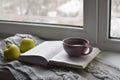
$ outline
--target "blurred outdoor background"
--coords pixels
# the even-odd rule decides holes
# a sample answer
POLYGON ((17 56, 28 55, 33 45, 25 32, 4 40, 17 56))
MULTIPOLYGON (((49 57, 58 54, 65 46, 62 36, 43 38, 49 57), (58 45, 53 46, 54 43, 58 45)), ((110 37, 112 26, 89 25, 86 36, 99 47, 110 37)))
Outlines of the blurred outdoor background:
POLYGON ((68 25, 72 25, 83 26, 83 0, 0 0, 0 19, 3 20, 21 21, 29 22, 33 22, 48 23, 63 24, 68 25))
POLYGON ((111 7, 111 22, 110 35, 112 37, 120 38, 120 0, 112 0, 111 7))

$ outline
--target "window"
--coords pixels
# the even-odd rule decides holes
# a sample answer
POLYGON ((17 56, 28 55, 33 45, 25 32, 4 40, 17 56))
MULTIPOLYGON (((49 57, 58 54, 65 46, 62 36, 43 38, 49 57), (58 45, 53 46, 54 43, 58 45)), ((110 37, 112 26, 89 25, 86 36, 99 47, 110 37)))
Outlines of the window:
POLYGON ((119 3, 119 0, 99 0, 99 18, 98 16, 99 22, 98 21, 99 25, 99 32, 98 39, 99 37, 98 42, 98 46, 102 48, 102 49, 114 51, 120 51, 120 40, 118 38, 120 37, 119 34, 120 36, 119 31, 120 29, 118 28, 119 26, 119 22, 118 24, 119 20, 119 16, 118 18, 119 14, 119 10, 117 13, 116 10, 118 10, 117 7, 119 3))
POLYGON ((120 0, 111 0, 111 4, 110 2, 111 6, 111 13, 110 18, 111 16, 111 20, 110 23, 111 21, 110 28, 110 37, 113 38, 120 38, 120 0))
MULTIPOLYGON (((41 23, 36 22, 32 22, 35 21, 32 16, 33 21, 30 21, 28 20, 32 18, 30 17, 29 17, 27 22, 26 18, 27 20, 26 16, 24 20, 22 20, 21 19, 23 19, 23 15, 17 15, 17 19, 16 17, 15 20, 9 20, 11 16, 9 18, 4 18, 5 17, 6 17, 5 14, 2 13, 2 10, 1 12, 3 16, 2 16, 3 18, 1 18, 0 19, 0 32, 5 33, 11 34, 20 33, 31 33, 39 36, 44 38, 53 39, 62 39, 66 37, 83 37, 88 39, 94 44, 102 49, 106 50, 119 51, 120 51, 120 39, 119 28, 118 28, 120 23, 119 22, 119 0, 83 0, 83 10, 81 9, 83 11, 82 14, 83 16, 80 18, 84 21, 80 21, 78 17, 78 22, 73 19, 75 18, 75 16, 69 17, 73 23, 68 21, 67 23, 65 22, 62 23, 58 22, 59 23, 52 21, 53 18, 56 19, 65 19, 61 21, 67 21, 68 17, 69 16, 64 16, 64 14, 59 15, 59 17, 58 18, 58 14, 54 13, 54 10, 50 11, 50 14, 49 11, 46 17, 44 13, 44 16, 42 18, 40 15, 39 19, 43 18, 44 17, 46 19, 45 22, 39 22, 41 23), (49 18, 51 18, 50 21, 49 23, 49 18), (118 32, 116 32, 116 29, 117 29, 118 32), (116 26, 117 28, 115 29, 116 26), (75 21, 75 23, 73 22, 75 21), (20 20, 19 19, 20 17, 20 20)), ((60 0, 62 5, 61 5, 62 7, 65 2, 65 4, 70 1, 72 1, 72 0, 60 0), (64 2, 63 4, 62 1, 64 2)), ((34 1, 36 0, 22 0, 24 1, 34 1)), ((38 15, 33 15, 33 13, 30 13, 29 15, 36 16, 38 15)), ((36 11, 36 6, 32 9, 36 11)), ((54 0, 47 0, 50 1, 56 1, 54 0)), ((75 1, 82 1, 80 0, 74 0, 75 1)), ((12 15, 12 19, 14 19, 14 18, 12 15)), ((0 1, 4 1, 6 0, 2 0, 0 1)), ((39 17, 35 17, 35 19, 37 18, 39 17)), ((30 7, 32 6, 30 5, 29 5, 30 7)), ((13 0, 15 1, 17 0, 13 0)), ((55 0, 57 1, 59 0, 55 0)), ((59 9, 61 9, 60 7, 59 9)), ((58 20, 54 20, 56 21, 58 20)))
POLYGON ((1 13, 0 18, 2 20, 19 21, 26 22, 31 22, 44 23, 61 24, 66 25, 83 26, 83 0, 11 0, 13 1, 7 0, 0 0, 1 4, 0 5, 0 9, 1 13))
MULTIPOLYGON (((46 15, 44 12, 47 8, 45 7, 47 3, 44 3, 44 1, 49 1, 53 3, 53 1, 59 1, 59 0, 11 0, 13 1, 6 0, 1 0, 1 2, 0 4, 3 2, 5 3, 4 7, 6 12, 7 8, 9 10, 7 14, 4 13, 4 11, 0 11, 2 16, 1 15, 0 22, 0 32, 3 33, 13 34, 18 33, 28 33, 37 35, 44 38, 55 39, 62 39, 66 37, 83 37, 88 39, 92 42, 90 43, 96 43, 97 39, 97 13, 98 7, 97 0, 60 0, 60 2, 61 3, 56 4, 56 2, 54 2, 56 5, 60 5, 59 6, 57 6, 60 11, 61 9, 61 7, 59 7, 64 5, 64 3, 67 4, 68 2, 75 1, 77 2, 77 6, 78 5, 79 8, 79 6, 83 6, 83 9, 79 9, 80 13, 79 12, 74 15, 71 16, 73 17, 69 17, 64 14, 58 15, 55 11, 56 8, 54 9, 49 10, 49 13, 48 10, 46 15), (42 20, 40 21, 45 21, 38 24, 40 23, 32 22, 35 21, 34 19, 33 16, 34 16, 36 20, 38 18, 38 13, 42 14, 38 9, 38 11, 37 13, 36 10, 37 5, 36 4, 39 4, 39 1, 43 1, 42 5, 45 6, 40 8, 43 8, 43 13, 42 17, 41 18, 41 14, 39 18, 40 20, 43 16, 43 18, 47 20, 42 20), (24 2, 29 1, 30 3, 29 7, 27 8, 31 9, 31 8, 36 12, 32 13, 31 12, 31 11, 27 11, 27 13, 24 9, 26 6, 26 4, 21 4, 19 3, 23 1, 24 2), (65 24, 64 22, 62 23, 57 23, 58 18, 63 21, 71 20, 71 21, 65 24), (16 2, 18 3, 13 5, 17 5, 17 7, 11 6, 9 5, 14 4, 11 2, 16 2), (30 13, 27 18, 24 15, 19 15, 22 14, 26 14, 29 12, 30 12, 30 13), (79 5, 78 4, 80 4, 82 3, 79 3, 77 1, 81 2, 83 3, 82 4, 83 5, 79 5), (32 6, 32 5, 36 1, 35 6, 32 6), (22 7, 20 8, 19 9, 19 4, 22 7), (11 14, 11 10, 15 13, 13 14, 12 12, 11 14), (32 19, 34 20, 33 21, 29 21, 31 19, 32 19), (7 3, 7 1, 9 1, 10 4, 7 3), (83 15, 82 17, 78 17, 81 15, 83 15), (21 10, 23 8, 22 12, 20 12, 21 10), (9 9, 9 8, 13 8, 14 9, 9 9), (54 19, 57 19, 57 20, 54 21, 54 19), (35 13, 36 15, 32 15, 35 13), (55 24, 51 24, 54 22, 55 24), (25 22, 22 21, 26 20, 25 21, 25 22), (70 25, 67 24, 69 23, 70 25), (47 14, 47 18, 46 16, 47 14), (22 17, 24 16, 24 18, 22 17), (49 22, 50 20, 50 24, 49 22), (81 12, 82 11, 84 12, 81 12), (11 16, 8 16, 9 15, 11 16), (49 19, 50 18, 52 19, 49 19), (81 21, 82 20, 84 21, 81 21), (71 22, 72 21, 74 22, 71 22)), ((49 6, 53 7, 55 5, 53 5, 49 4, 49 6)), ((1 8, 0 10, 2 10, 1 8)), ((63 7, 62 8, 63 10, 63 7)))

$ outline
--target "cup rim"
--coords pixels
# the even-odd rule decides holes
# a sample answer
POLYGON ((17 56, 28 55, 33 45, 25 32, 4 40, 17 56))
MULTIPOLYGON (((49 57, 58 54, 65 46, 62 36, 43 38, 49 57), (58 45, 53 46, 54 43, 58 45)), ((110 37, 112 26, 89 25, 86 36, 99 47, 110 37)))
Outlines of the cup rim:
POLYGON ((63 44, 70 46, 74 46, 64 42, 66 41, 64 40, 73 39, 80 39, 85 40, 89 45, 89 40, 85 39, 86 38, 76 37, 68 37, 63 39, 63 44))

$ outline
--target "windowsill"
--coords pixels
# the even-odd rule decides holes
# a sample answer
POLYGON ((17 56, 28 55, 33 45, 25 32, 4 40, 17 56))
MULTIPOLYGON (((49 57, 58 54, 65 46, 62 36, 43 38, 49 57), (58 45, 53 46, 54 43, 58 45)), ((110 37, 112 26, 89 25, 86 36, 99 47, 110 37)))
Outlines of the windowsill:
MULTIPOLYGON (((96 57, 100 58, 101 62, 103 62, 111 64, 117 67, 120 67, 120 57, 119 59, 120 53, 108 51, 103 51, 96 57)), ((5 75, 13 76, 11 75, 10 71, 6 70, 0 69, 0 75, 4 73, 4 75, 0 77, 5 77, 3 79, 7 77, 5 75)), ((37 69, 34 70, 39 72, 36 73, 41 74, 41 71, 37 70, 39 68, 34 67, 34 66, 32 67, 37 69)), ((0 41, 4 40, 2 39, 4 38, 0 38, 0 41)), ((12 78, 14 77, 10 77, 12 78)))
MULTIPOLYGON (((105 51, 101 51, 101 53, 96 57, 100 58, 103 62, 108 62, 116 66, 120 67, 120 53, 119 52, 105 51)), ((0 38, 0 42, 5 38, 7 38, 2 36, 4 38, 0 38)))
POLYGON ((120 53, 116 52, 106 51, 102 51, 97 57, 101 59, 102 61, 103 62, 111 64, 117 67, 120 67, 120 53))

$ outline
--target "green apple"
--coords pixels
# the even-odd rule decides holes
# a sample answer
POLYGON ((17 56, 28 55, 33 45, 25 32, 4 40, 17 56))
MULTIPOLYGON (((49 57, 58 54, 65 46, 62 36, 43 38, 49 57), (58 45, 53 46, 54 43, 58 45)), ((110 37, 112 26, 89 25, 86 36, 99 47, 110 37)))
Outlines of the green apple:
POLYGON ((23 38, 20 43, 20 49, 22 53, 23 53, 31 49, 35 46, 35 41, 33 39, 29 38, 23 38))
POLYGON ((11 44, 7 45, 4 49, 4 58, 9 61, 15 60, 19 58, 20 54, 20 50, 18 46, 14 44, 11 44))

